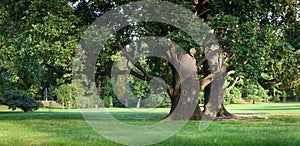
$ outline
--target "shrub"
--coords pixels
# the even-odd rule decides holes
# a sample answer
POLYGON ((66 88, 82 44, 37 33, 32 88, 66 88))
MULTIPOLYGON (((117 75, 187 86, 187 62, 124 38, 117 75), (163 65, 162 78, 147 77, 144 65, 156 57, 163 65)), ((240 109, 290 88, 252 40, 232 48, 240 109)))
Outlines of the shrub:
POLYGON ((113 100, 112 96, 104 96, 103 99, 104 107, 111 107, 113 104, 113 100))
POLYGON ((239 103, 242 96, 242 94, 241 89, 237 87, 233 87, 228 93, 227 91, 224 97, 224 104, 226 105, 228 104, 239 103))
POLYGON ((268 95, 268 91, 266 90, 258 84, 250 84, 252 85, 248 85, 248 92, 249 94, 247 98, 249 100, 253 100, 253 105, 255 102, 256 101, 263 101, 261 100, 267 101, 272 97, 268 95))
POLYGON ((9 90, 11 91, 6 91, 3 96, 3 97, 0 102, 2 103, 0 104, 6 105, 10 108, 8 109, 16 110, 16 108, 19 108, 25 112, 32 111, 39 109, 42 105, 43 104, 37 101, 33 98, 27 94, 23 91, 17 90, 9 90))

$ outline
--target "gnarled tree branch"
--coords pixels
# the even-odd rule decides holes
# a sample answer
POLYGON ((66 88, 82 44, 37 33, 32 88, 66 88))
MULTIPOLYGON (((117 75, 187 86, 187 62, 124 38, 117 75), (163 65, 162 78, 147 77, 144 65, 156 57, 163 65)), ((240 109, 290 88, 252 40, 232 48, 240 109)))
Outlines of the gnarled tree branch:
POLYGON ((236 84, 238 82, 239 78, 240 77, 236 77, 233 83, 232 84, 232 85, 227 88, 226 87, 226 92, 230 91, 236 84))
POLYGON ((258 81, 258 82, 264 89, 268 89, 272 86, 276 84, 277 84, 283 80, 283 77, 281 77, 281 78, 269 80, 263 79, 265 78, 260 78, 258 81))
POLYGON ((204 78, 200 81, 200 90, 203 90, 206 86, 212 82, 214 82, 212 81, 223 73, 226 73, 226 68, 224 67, 220 69, 215 72, 210 74, 204 78))
POLYGON ((126 50, 127 49, 121 49, 121 47, 120 43, 115 43, 117 44, 113 46, 121 50, 122 50, 123 53, 128 60, 139 70, 144 74, 141 74, 137 72, 132 69, 126 70, 122 70, 116 69, 118 70, 113 70, 112 73, 115 74, 123 75, 130 74, 134 76, 139 79, 146 81, 151 81, 155 83, 163 88, 168 92, 172 90, 173 89, 169 88, 165 82, 157 77, 154 76, 149 74, 146 70, 146 69, 142 67, 140 63, 131 56, 129 54, 126 50))

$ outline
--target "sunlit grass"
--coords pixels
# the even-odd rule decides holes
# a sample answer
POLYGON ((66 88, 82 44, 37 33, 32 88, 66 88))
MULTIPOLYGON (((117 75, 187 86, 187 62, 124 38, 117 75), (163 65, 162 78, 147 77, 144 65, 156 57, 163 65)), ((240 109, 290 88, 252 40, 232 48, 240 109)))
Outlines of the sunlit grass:
MULTIPOLYGON (((167 140, 156 145, 300 145, 300 103, 271 103, 269 104, 235 104, 227 106, 228 110, 234 113, 251 114, 259 114, 268 115, 269 119, 261 118, 253 118, 246 120, 224 120, 212 122, 208 128, 201 132, 198 129, 199 125, 199 121, 191 121, 178 133, 167 140)), ((85 121, 78 109, 66 110, 54 109, 50 113, 48 109, 41 109, 35 112, 24 113, 19 111, 12 112, 4 107, 0 107, 0 145, 118 145, 98 135, 85 121)), ((159 118, 164 116, 168 113, 169 109, 157 109, 153 110, 145 109, 137 109, 109 108, 108 111, 117 118, 129 124, 138 125, 143 125, 150 121, 155 122, 159 121, 159 118)))
POLYGON ((300 114, 300 103, 298 102, 296 103, 269 103, 251 104, 231 104, 227 106, 226 106, 230 112, 235 113, 243 113, 262 114, 278 115, 293 114, 300 114))

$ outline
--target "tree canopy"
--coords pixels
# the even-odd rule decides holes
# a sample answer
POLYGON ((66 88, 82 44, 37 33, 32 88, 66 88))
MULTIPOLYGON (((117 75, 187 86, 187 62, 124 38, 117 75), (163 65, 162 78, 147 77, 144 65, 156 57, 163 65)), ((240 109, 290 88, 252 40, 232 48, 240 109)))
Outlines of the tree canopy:
MULTIPOLYGON (((0 5, 0 59, 0 72, 1 76, 0 85, 0 99, 5 97, 7 91, 14 91, 21 90, 36 99, 41 99, 44 94, 43 90, 51 85, 57 89, 70 84, 72 77, 72 63, 76 49, 80 48, 80 40, 84 32, 95 20, 106 12, 121 5, 131 2, 130 0, 122 1, 111 0, 107 1, 66 0, 58 1, 14 1, 4 0, 0 5)), ((300 27, 299 15, 297 15, 299 5, 297 1, 293 0, 267 1, 250 1, 214 0, 210 1, 202 0, 167 0, 183 6, 192 11, 207 24, 215 35, 222 50, 222 54, 225 59, 226 69, 227 83, 225 88, 232 88, 236 83, 240 86, 239 90, 245 89, 248 85, 240 82, 252 84, 266 89, 277 88, 291 95, 299 95, 300 47, 299 41, 300 27)), ((142 87, 148 85, 137 80, 149 81, 156 77, 162 78, 167 86, 166 90, 171 100, 172 106, 177 106, 180 90, 174 92, 176 87, 183 83, 175 81, 178 73, 174 67, 165 59, 153 57, 140 57, 135 64, 131 57, 135 58, 135 50, 129 50, 125 52, 121 48, 133 42, 138 38, 149 36, 166 37, 174 42, 195 58, 197 67, 196 75, 200 82, 199 89, 204 89, 204 99, 207 104, 210 96, 210 85, 212 81, 218 79, 214 76, 217 70, 210 70, 208 64, 210 60, 202 60, 207 56, 198 44, 185 32, 176 27, 164 23, 144 21, 140 23, 129 25, 118 31, 107 43, 98 58, 95 69, 95 79, 99 89, 108 84, 110 75, 114 66, 114 62, 120 58, 120 53, 125 54, 128 70, 131 87, 145 92, 134 93, 139 96, 146 96, 147 89, 142 87), (191 53, 192 47, 196 50, 195 54, 191 53)), ((202 110, 197 106, 196 110, 197 120, 201 117, 202 110)), ((181 14, 169 14, 181 17, 186 17, 181 14)), ((170 115, 175 108, 171 107, 170 115)), ((179 64, 185 60, 177 60, 179 64)), ((258 95, 251 95, 253 98, 258 95)))

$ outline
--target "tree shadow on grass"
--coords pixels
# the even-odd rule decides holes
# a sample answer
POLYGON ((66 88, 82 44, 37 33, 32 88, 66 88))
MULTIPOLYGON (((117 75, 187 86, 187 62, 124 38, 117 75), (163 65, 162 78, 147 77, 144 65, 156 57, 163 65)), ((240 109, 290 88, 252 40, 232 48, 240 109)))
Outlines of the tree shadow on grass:
POLYGON ((40 119, 44 120, 51 119, 83 119, 83 118, 80 112, 28 112, 14 111, 8 112, 10 111, 1 111, 0 114, 0 120, 19 120, 36 119, 40 119))
MULTIPOLYGON (((40 111, 32 112, 12 111, 0 111, 0 120, 18 120, 37 119, 47 120, 58 119, 71 119, 69 120, 76 119, 80 119, 84 120, 84 118, 80 111, 72 112, 67 111, 65 112, 60 112, 62 111, 57 112, 53 111, 53 112, 40 111)), ((160 113, 132 112, 115 111, 113 112, 109 112, 112 116, 119 120, 143 120, 147 119, 152 120, 158 120, 163 118, 166 114, 162 112, 163 113, 160 113)), ((91 113, 96 115, 98 113, 91 113)))

